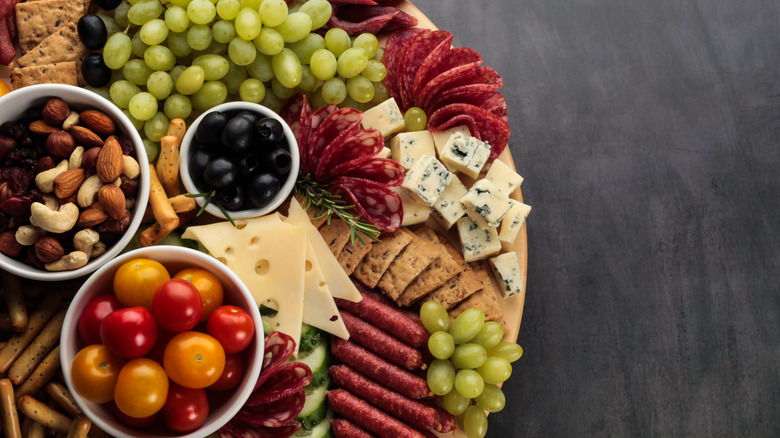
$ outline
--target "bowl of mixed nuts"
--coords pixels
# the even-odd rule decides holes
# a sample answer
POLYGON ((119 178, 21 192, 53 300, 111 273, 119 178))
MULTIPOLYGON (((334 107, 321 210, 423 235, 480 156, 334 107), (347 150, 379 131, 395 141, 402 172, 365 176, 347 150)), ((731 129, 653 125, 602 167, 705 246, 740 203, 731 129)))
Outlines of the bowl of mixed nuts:
POLYGON ((22 88, 0 98, 0 268, 23 277, 47 281, 58 281, 87 275, 118 255, 131 239, 141 222, 148 200, 150 182, 148 161, 141 138, 128 118, 113 103, 94 93, 77 87, 55 84, 45 84, 22 88))

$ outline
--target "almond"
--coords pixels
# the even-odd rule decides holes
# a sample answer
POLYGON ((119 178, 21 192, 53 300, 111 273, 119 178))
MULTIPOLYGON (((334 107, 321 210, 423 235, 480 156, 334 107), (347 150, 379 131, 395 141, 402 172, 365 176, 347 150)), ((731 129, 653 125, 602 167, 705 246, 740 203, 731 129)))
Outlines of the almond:
POLYGON ((68 104, 63 99, 55 97, 48 100, 45 105, 41 113, 42 118, 49 124, 55 126, 60 126, 67 117, 70 111, 68 104))
POLYGON ((50 134, 47 138, 45 146, 46 150, 54 157, 69 157, 75 148, 76 146, 74 138, 70 133, 63 131, 58 131, 50 134))
POLYGON ((28 127, 30 131, 35 134, 42 135, 48 135, 52 133, 60 131, 60 129, 56 127, 49 125, 45 121, 41 120, 37 120, 30 123, 28 127))
POLYGON ((110 135, 114 133, 116 129, 114 121, 107 115, 102 112, 95 110, 88 110, 82 112, 80 115, 81 121, 85 126, 94 132, 101 135, 110 135))
POLYGON ((101 149, 98 155, 96 165, 96 172, 100 180, 105 183, 111 182, 117 179, 121 174, 123 167, 123 155, 121 146, 115 136, 110 136, 101 149))
POLYGON ((121 220, 124 214, 126 203, 126 199, 124 194, 120 188, 112 184, 107 184, 102 186, 98 192, 98 199, 106 214, 111 218, 117 220, 121 220))
POLYGON ((86 171, 90 173, 94 173, 96 169, 97 159, 102 148, 100 147, 94 147, 86 150, 82 158, 82 166, 86 171))
POLYGON ((36 242, 34 246, 37 258, 44 263, 50 263, 60 259, 64 254, 64 249, 57 239, 47 236, 45 236, 36 242))
POLYGON ((10 198, 13 196, 13 192, 11 188, 7 182, 3 182, 1 183, 0 184, 0 203, 1 203, 10 198))
POLYGON ((68 132, 71 133, 78 143, 86 147, 102 146, 103 142, 101 138, 94 132, 87 128, 77 125, 69 129, 68 132))
POLYGON ((104 210, 99 202, 95 202, 88 208, 82 211, 77 222, 77 227, 82 228, 91 228, 106 221, 108 217, 104 210))
POLYGON ((70 170, 67 170, 56 176, 53 183, 54 185, 54 194, 59 198, 66 198, 76 193, 84 181, 86 177, 84 169, 74 169, 70 170))

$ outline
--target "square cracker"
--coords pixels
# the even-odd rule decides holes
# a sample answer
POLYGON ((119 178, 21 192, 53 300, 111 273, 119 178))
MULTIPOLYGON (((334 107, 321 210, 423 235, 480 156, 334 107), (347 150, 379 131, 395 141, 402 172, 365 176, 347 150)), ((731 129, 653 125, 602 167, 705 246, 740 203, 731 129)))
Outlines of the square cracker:
POLYGON ((408 231, 403 230, 409 234, 412 240, 403 251, 389 267, 380 280, 378 286, 387 296, 394 300, 396 300, 411 282, 416 278, 436 259, 437 253, 434 246, 425 240, 408 231))
POLYGON ((466 268, 465 262, 459 263, 447 249, 445 244, 441 243, 435 233, 428 227, 416 229, 414 233, 435 246, 436 258, 431 265, 409 284, 398 299, 397 303, 402 306, 408 306, 419 299, 443 285, 448 281, 466 268))
POLYGON ((16 60, 17 67, 27 67, 35 65, 42 65, 70 61, 78 61, 88 52, 87 48, 80 42, 77 32, 76 24, 72 23, 68 23, 56 32, 49 36, 31 50, 16 60))
POLYGON ((473 294, 449 311, 450 318, 453 319, 469 308, 479 308, 484 311, 486 321, 502 321, 503 315, 496 296, 491 287, 487 287, 473 294))
POLYGON ((83 0, 48 0, 17 3, 15 8, 19 43, 23 53, 31 50, 49 36, 68 24, 75 23, 85 14, 85 4, 83 0))
POLYGON ((13 68, 11 71, 11 77, 13 85, 16 89, 35 84, 50 83, 55 83, 71 85, 77 86, 77 69, 75 60, 53 64, 39 65, 21 68, 13 68))
POLYGON ((412 237, 408 233, 401 229, 391 233, 381 235, 381 242, 375 242, 372 246, 368 254, 364 257, 362 262, 353 273, 353 276, 370 288, 374 288, 390 265, 406 246, 412 241, 412 237))
POLYGON ((482 282, 474 270, 467 266, 465 270, 449 280, 445 284, 428 294, 424 299, 426 301, 435 301, 440 303, 448 310, 479 290, 483 288, 482 282))
POLYGON ((354 271, 371 249, 373 244, 371 240, 365 237, 364 236, 365 243, 361 243, 359 239, 355 239, 354 244, 350 242, 347 243, 337 257, 339 263, 344 271, 350 276, 354 271))
POLYGON ((341 219, 332 219, 330 223, 322 225, 318 230, 329 247, 335 258, 338 257, 339 254, 350 239, 350 230, 348 225, 341 219))

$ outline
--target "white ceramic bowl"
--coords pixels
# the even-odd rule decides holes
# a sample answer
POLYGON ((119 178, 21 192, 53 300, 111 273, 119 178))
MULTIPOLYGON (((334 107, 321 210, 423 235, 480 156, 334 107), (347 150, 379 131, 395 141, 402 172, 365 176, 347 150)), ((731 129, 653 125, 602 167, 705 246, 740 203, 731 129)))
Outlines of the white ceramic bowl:
MULTIPOLYGON (((180 177, 185 188, 191 193, 198 193, 199 191, 190 175, 189 166, 189 161, 194 151, 191 147, 194 141, 195 133, 200 122, 208 114, 215 111, 229 112, 252 111, 264 117, 270 117, 277 120, 282 124, 285 137, 289 146, 292 163, 288 177, 281 185, 280 190, 265 207, 235 211, 228 211, 232 219, 244 219, 258 217, 272 212, 286 200, 292 191, 297 177, 300 161, 297 141, 288 124, 277 114, 267 107, 252 102, 230 102, 219 105, 205 112, 193 122, 187 130, 183 139, 180 154, 182 158, 180 162, 180 177)), ((226 218, 219 208, 213 204, 209 204, 206 208, 207 212, 216 217, 226 218)), ((201 197, 195 199, 199 206, 203 206, 205 199, 201 197)))
POLYGON ((251 394, 260 373, 263 359, 264 343, 261 317, 252 295, 237 275, 216 259, 201 252, 187 248, 171 246, 154 246, 130 251, 106 264, 87 279, 74 298, 68 309, 64 322, 60 342, 62 371, 67 385, 79 406, 92 422, 113 437, 167 437, 190 438, 203 437, 213 433, 235 416, 251 394), (73 387, 71 376, 71 364, 76 354, 86 345, 80 339, 77 328, 77 320, 90 300, 112 290, 113 276, 121 265, 136 258, 148 258, 162 263, 172 276, 182 269, 193 267, 207 269, 219 279, 224 289, 224 303, 238 306, 249 312, 255 324, 256 332, 252 342, 245 352, 247 360, 245 374, 241 382, 233 392, 227 391, 215 404, 210 396, 210 411, 206 422, 198 429, 188 434, 175 433, 160 425, 148 430, 138 430, 125 425, 113 414, 110 404, 98 404, 87 401, 80 397, 73 387))
POLYGON ((123 236, 102 255, 88 262, 84 267, 72 271, 52 272, 42 270, 0 254, 0 268, 19 276, 42 281, 58 281, 76 278, 90 274, 120 253, 130 241, 141 223, 143 214, 147 206, 150 186, 148 160, 142 141, 137 131, 123 112, 111 102, 93 92, 73 86, 56 84, 43 84, 22 88, 0 97, 0 124, 21 118, 25 110, 33 106, 42 105, 51 97, 59 97, 65 100, 72 109, 79 110, 94 109, 102 111, 112 118, 121 132, 130 139, 135 147, 136 158, 140 165, 140 174, 136 201, 132 210, 133 216, 128 229, 123 236))

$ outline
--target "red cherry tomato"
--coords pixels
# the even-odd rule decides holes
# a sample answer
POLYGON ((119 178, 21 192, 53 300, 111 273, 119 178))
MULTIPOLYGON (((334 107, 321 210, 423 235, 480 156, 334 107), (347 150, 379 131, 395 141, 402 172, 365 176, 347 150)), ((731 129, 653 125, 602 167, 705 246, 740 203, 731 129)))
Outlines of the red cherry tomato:
POLYGON ((148 353, 154 345, 157 337, 157 325, 151 312, 143 307, 138 306, 117 310, 106 316, 101 324, 100 335, 102 343, 115 355, 125 359, 132 359, 141 357, 148 353))
POLYGON ((215 383, 205 389, 211 391, 222 391, 232 389, 239 385, 244 376, 245 370, 245 361, 242 354, 226 354, 225 365, 224 369, 219 379, 215 383))
POLYGON ((89 302, 80 316, 77 325, 78 331, 81 338, 87 345, 97 344, 101 343, 100 334, 99 332, 101 323, 106 316, 116 310, 122 308, 118 299, 113 295, 102 295, 93 299, 89 302))
POLYGON ((194 431, 202 425, 208 417, 209 407, 206 392, 202 389, 185 388, 175 383, 171 382, 166 402, 161 411, 162 417, 168 427, 173 431, 182 433, 194 431))
POLYGON ((157 339, 152 349, 146 355, 146 357, 155 361, 161 364, 163 363, 164 353, 166 347, 168 343, 176 334, 160 329, 158 332, 157 339))
POLYGON ((254 323, 250 315, 244 310, 236 306, 228 305, 216 308, 209 318, 207 324, 207 330, 209 334, 218 340, 223 347, 226 353, 236 353, 241 351, 247 347, 251 342, 254 335, 255 329, 254 323))
POLYGON ((160 327, 171 332, 178 333, 190 330, 200 321, 202 310, 202 301, 198 289, 191 283, 182 279, 170 279, 160 285, 153 298, 152 311, 160 327))
POLYGON ((112 403, 111 406, 112 411, 116 417, 120 419, 123 423, 131 427, 138 429, 146 429, 152 426, 157 420, 159 416, 158 414, 154 414, 150 416, 140 418, 132 417, 126 414, 119 409, 116 403, 112 403))

